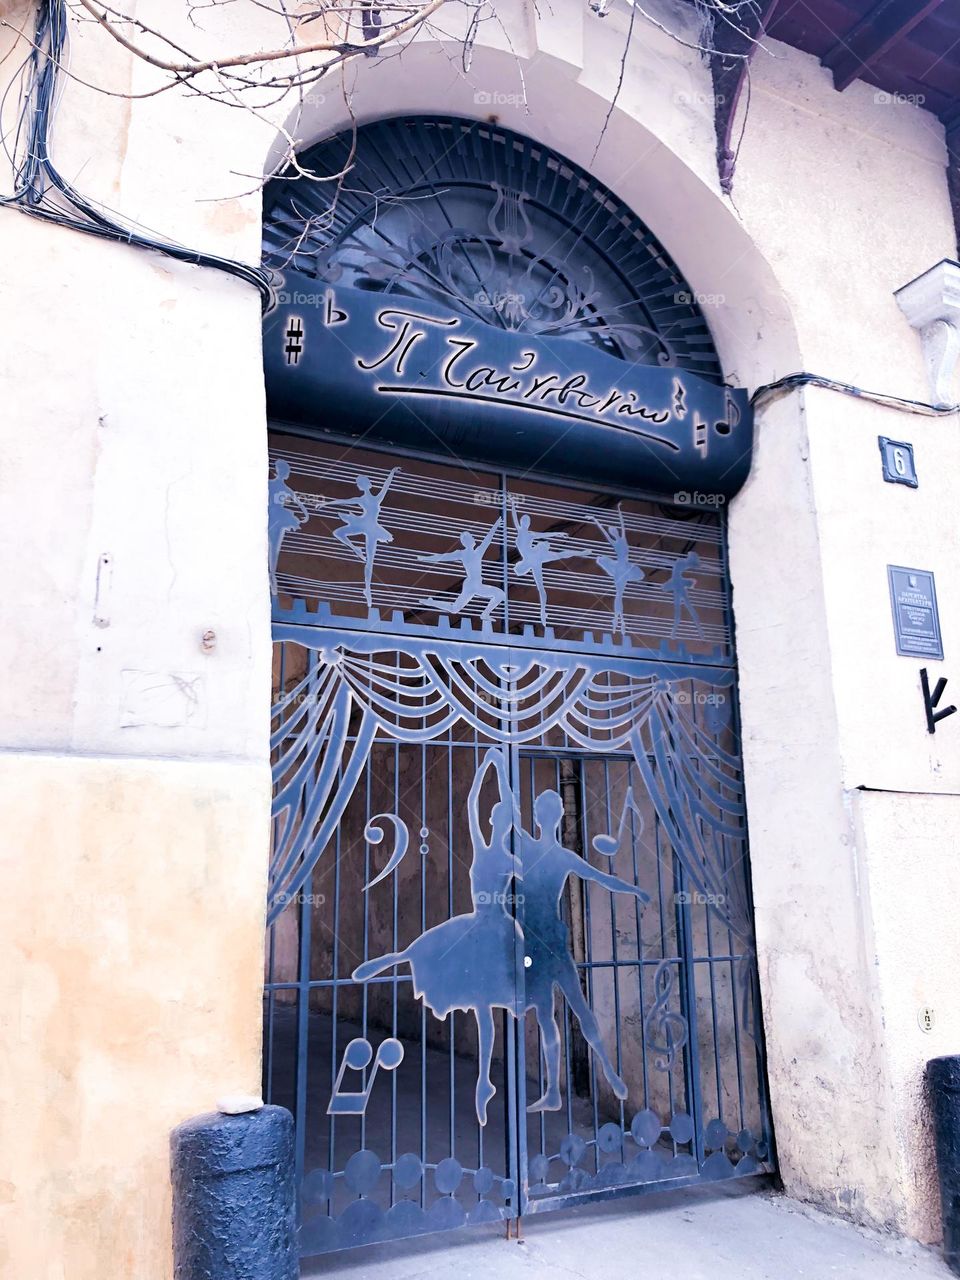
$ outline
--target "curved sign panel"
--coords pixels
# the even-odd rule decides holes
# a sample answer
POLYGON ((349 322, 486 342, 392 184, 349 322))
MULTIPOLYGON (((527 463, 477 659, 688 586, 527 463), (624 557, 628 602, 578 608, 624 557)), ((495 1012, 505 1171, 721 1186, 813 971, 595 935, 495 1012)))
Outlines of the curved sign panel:
POLYGON ((727 498, 739 491, 749 471, 752 446, 752 416, 746 391, 708 381, 676 366, 629 363, 576 339, 537 337, 453 313, 430 301, 325 284, 290 270, 282 276, 276 304, 264 321, 264 356, 268 405, 271 419, 418 449, 448 448, 459 457, 667 494, 695 490, 701 502, 727 498))

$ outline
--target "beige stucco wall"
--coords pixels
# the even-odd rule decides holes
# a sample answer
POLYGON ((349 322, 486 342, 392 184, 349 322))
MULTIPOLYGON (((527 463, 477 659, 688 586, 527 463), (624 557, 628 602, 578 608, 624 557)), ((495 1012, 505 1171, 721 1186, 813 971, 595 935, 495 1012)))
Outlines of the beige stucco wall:
MULTIPOLYGON (((258 295, 236 279, 56 228, 2 209, 0 524, 0 591, 6 604, 0 636, 0 899, 4 951, 0 968, 0 1275, 6 1280, 166 1280, 172 1274, 168 1137, 176 1123, 213 1107, 225 1092, 260 1092, 260 1007, 270 792, 267 744, 270 645, 266 545, 266 444, 258 295)), ((102 97, 72 83, 64 91, 55 138, 57 163, 87 192, 158 233, 225 253, 257 252, 260 204, 255 193, 247 211, 201 201, 207 176, 218 182, 221 145, 191 104, 136 104, 102 97)), ((86 25, 73 44, 71 68, 120 90, 136 81, 128 63, 86 25)))
MULTIPOLYGON (((0 812, 10 993, 4 1000, 4 1125, 14 1152, 5 1211, 15 1226, 4 1276, 168 1275, 166 1144, 169 1128, 229 1088, 256 1088, 268 781, 266 770, 269 633, 265 556, 266 447, 257 294, 235 279, 0 212, 5 240, 2 336, 7 417, 0 482, 0 591, 11 602, 0 637, 7 680, 0 695, 0 812), (111 560, 106 590, 96 588, 103 555, 111 560)), ((960 890, 949 856, 960 772, 960 734, 950 721, 930 740, 922 721, 916 663, 895 656, 886 593, 886 562, 936 569, 949 659, 960 600, 952 540, 957 423, 909 417, 812 390, 768 405, 760 414, 755 472, 730 517, 761 976, 781 1168, 789 1191, 851 1215, 933 1239, 938 1225, 918 1083, 924 1057, 960 1048, 950 989, 960 950, 948 908, 960 890), (917 493, 881 484, 876 434, 914 440, 922 487, 917 493), (919 999, 939 1010, 934 1034, 918 1032, 919 999)), ((839 96, 816 61, 781 46, 758 58, 733 207, 717 190, 710 77, 697 56, 648 24, 637 25, 620 102, 596 148, 615 83, 626 15, 597 20, 579 0, 558 0, 549 14, 508 2, 482 27, 466 79, 428 38, 397 59, 362 60, 351 70, 351 105, 360 120, 409 110, 491 115, 588 166, 651 225, 701 295, 729 378, 750 387, 804 367, 901 395, 927 395, 918 341, 896 308, 892 291, 955 248, 946 195, 942 130, 926 112, 880 101, 861 84, 839 96)), ((57 116, 56 158, 81 189, 158 232, 211 251, 256 260, 260 219, 255 175, 277 159, 282 122, 305 144, 348 119, 339 87, 255 118, 183 96, 107 100, 72 82, 57 116)), ((114 88, 145 92, 155 82, 88 25, 75 39, 72 68, 114 88)), ((205 16, 222 31, 189 29, 191 48, 270 42, 275 33, 238 30, 235 6, 205 16)), ((686 21, 667 3, 657 10, 667 24, 686 21)))
POLYGON ((260 1001, 255 977, 261 962, 269 794, 263 766, 6 752, 0 758, 0 927, 5 944, 0 976, 0 1124, 4 1170, 0 1188, 0 1275, 41 1280, 103 1280, 104 1276, 162 1280, 171 1275, 170 1236, 169 1130, 185 1118, 211 1108, 222 1093, 259 1091, 260 1001))
MULTIPOLYGON (((932 1241, 939 1235, 939 1205, 922 1097, 922 1070, 928 1057, 960 1049, 960 1022, 952 978, 960 964, 960 934, 952 922, 960 877, 946 866, 943 852, 952 846, 960 772, 960 737, 945 724, 932 738, 925 729, 918 672, 926 664, 934 681, 942 666, 896 656, 885 567, 891 563, 936 570, 948 674, 960 611, 960 574, 952 548, 955 524, 953 482, 960 456, 955 419, 922 419, 812 388, 762 417, 757 467, 733 514, 733 558, 754 864, 778 1146, 788 1187, 824 1205, 932 1241), (877 437, 881 434, 914 442, 920 484, 918 491, 881 483, 877 437), (917 1012, 928 1003, 939 1011, 935 1034, 921 1033, 917 1012), (764 529, 780 528, 775 559, 758 549, 764 529)), ((825 72, 809 59, 760 61, 735 198, 776 269, 797 324, 805 368, 861 386, 930 399, 919 343, 895 304, 893 291, 956 249, 943 178, 944 154, 941 130, 924 112, 885 102, 862 83, 836 96, 825 72), (819 144, 809 139, 812 112, 819 116, 819 144)))

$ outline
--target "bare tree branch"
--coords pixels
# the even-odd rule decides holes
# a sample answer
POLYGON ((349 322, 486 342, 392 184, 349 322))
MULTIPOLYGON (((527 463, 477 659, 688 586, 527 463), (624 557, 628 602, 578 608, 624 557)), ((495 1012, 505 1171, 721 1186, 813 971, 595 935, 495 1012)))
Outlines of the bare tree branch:
MULTIPOLYGON (((331 53, 343 56, 367 52, 400 38, 419 27, 448 0, 427 0, 421 5, 388 5, 389 10, 413 14, 401 21, 383 24, 378 35, 359 41, 325 40, 280 48, 228 55, 214 59, 197 59, 175 62, 157 56, 128 38, 108 15, 108 10, 90 0, 76 0, 123 48, 146 63, 182 78, 190 78, 209 71, 221 72, 233 67, 250 67, 320 53, 331 53)), ((354 12, 369 15, 372 5, 353 6, 334 3, 307 19, 300 15, 297 21, 301 26, 322 16, 325 20, 332 14, 338 17, 354 12)), ((128 15, 120 14, 120 20, 138 26, 145 33, 163 40, 175 48, 169 39, 128 15)))

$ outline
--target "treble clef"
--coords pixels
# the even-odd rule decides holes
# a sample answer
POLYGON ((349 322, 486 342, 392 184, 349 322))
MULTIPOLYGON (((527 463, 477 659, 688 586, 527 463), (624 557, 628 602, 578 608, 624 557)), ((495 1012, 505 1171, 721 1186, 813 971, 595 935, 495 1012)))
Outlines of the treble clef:
POLYGON ((688 1035, 687 1021, 680 1013, 670 1008, 674 981, 673 962, 663 959, 657 967, 654 977, 655 1002, 645 1021, 645 1032, 648 1045, 656 1054, 655 1065, 658 1070, 667 1071, 672 1068, 678 1052, 687 1041, 688 1035))

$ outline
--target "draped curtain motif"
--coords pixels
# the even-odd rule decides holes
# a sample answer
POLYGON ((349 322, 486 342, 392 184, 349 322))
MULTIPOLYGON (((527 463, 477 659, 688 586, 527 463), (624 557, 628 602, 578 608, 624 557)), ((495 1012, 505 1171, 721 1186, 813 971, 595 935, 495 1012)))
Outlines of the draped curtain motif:
POLYGON ((630 750, 665 834, 664 846, 677 856, 690 883, 742 947, 737 983, 742 1025, 756 1038, 756 971, 748 880, 744 797, 739 756, 720 744, 731 740, 732 696, 714 697, 712 707, 726 708, 705 724, 702 706, 690 695, 691 681, 716 691, 733 689, 732 670, 571 653, 371 636, 290 626, 277 628, 277 639, 296 642, 310 652, 305 675, 280 695, 273 709, 274 844, 270 878, 268 918, 271 924, 301 888, 332 839, 377 738, 420 744, 448 734, 460 720, 494 744, 506 746, 540 743, 551 730, 561 729, 571 745, 596 753, 630 750))

